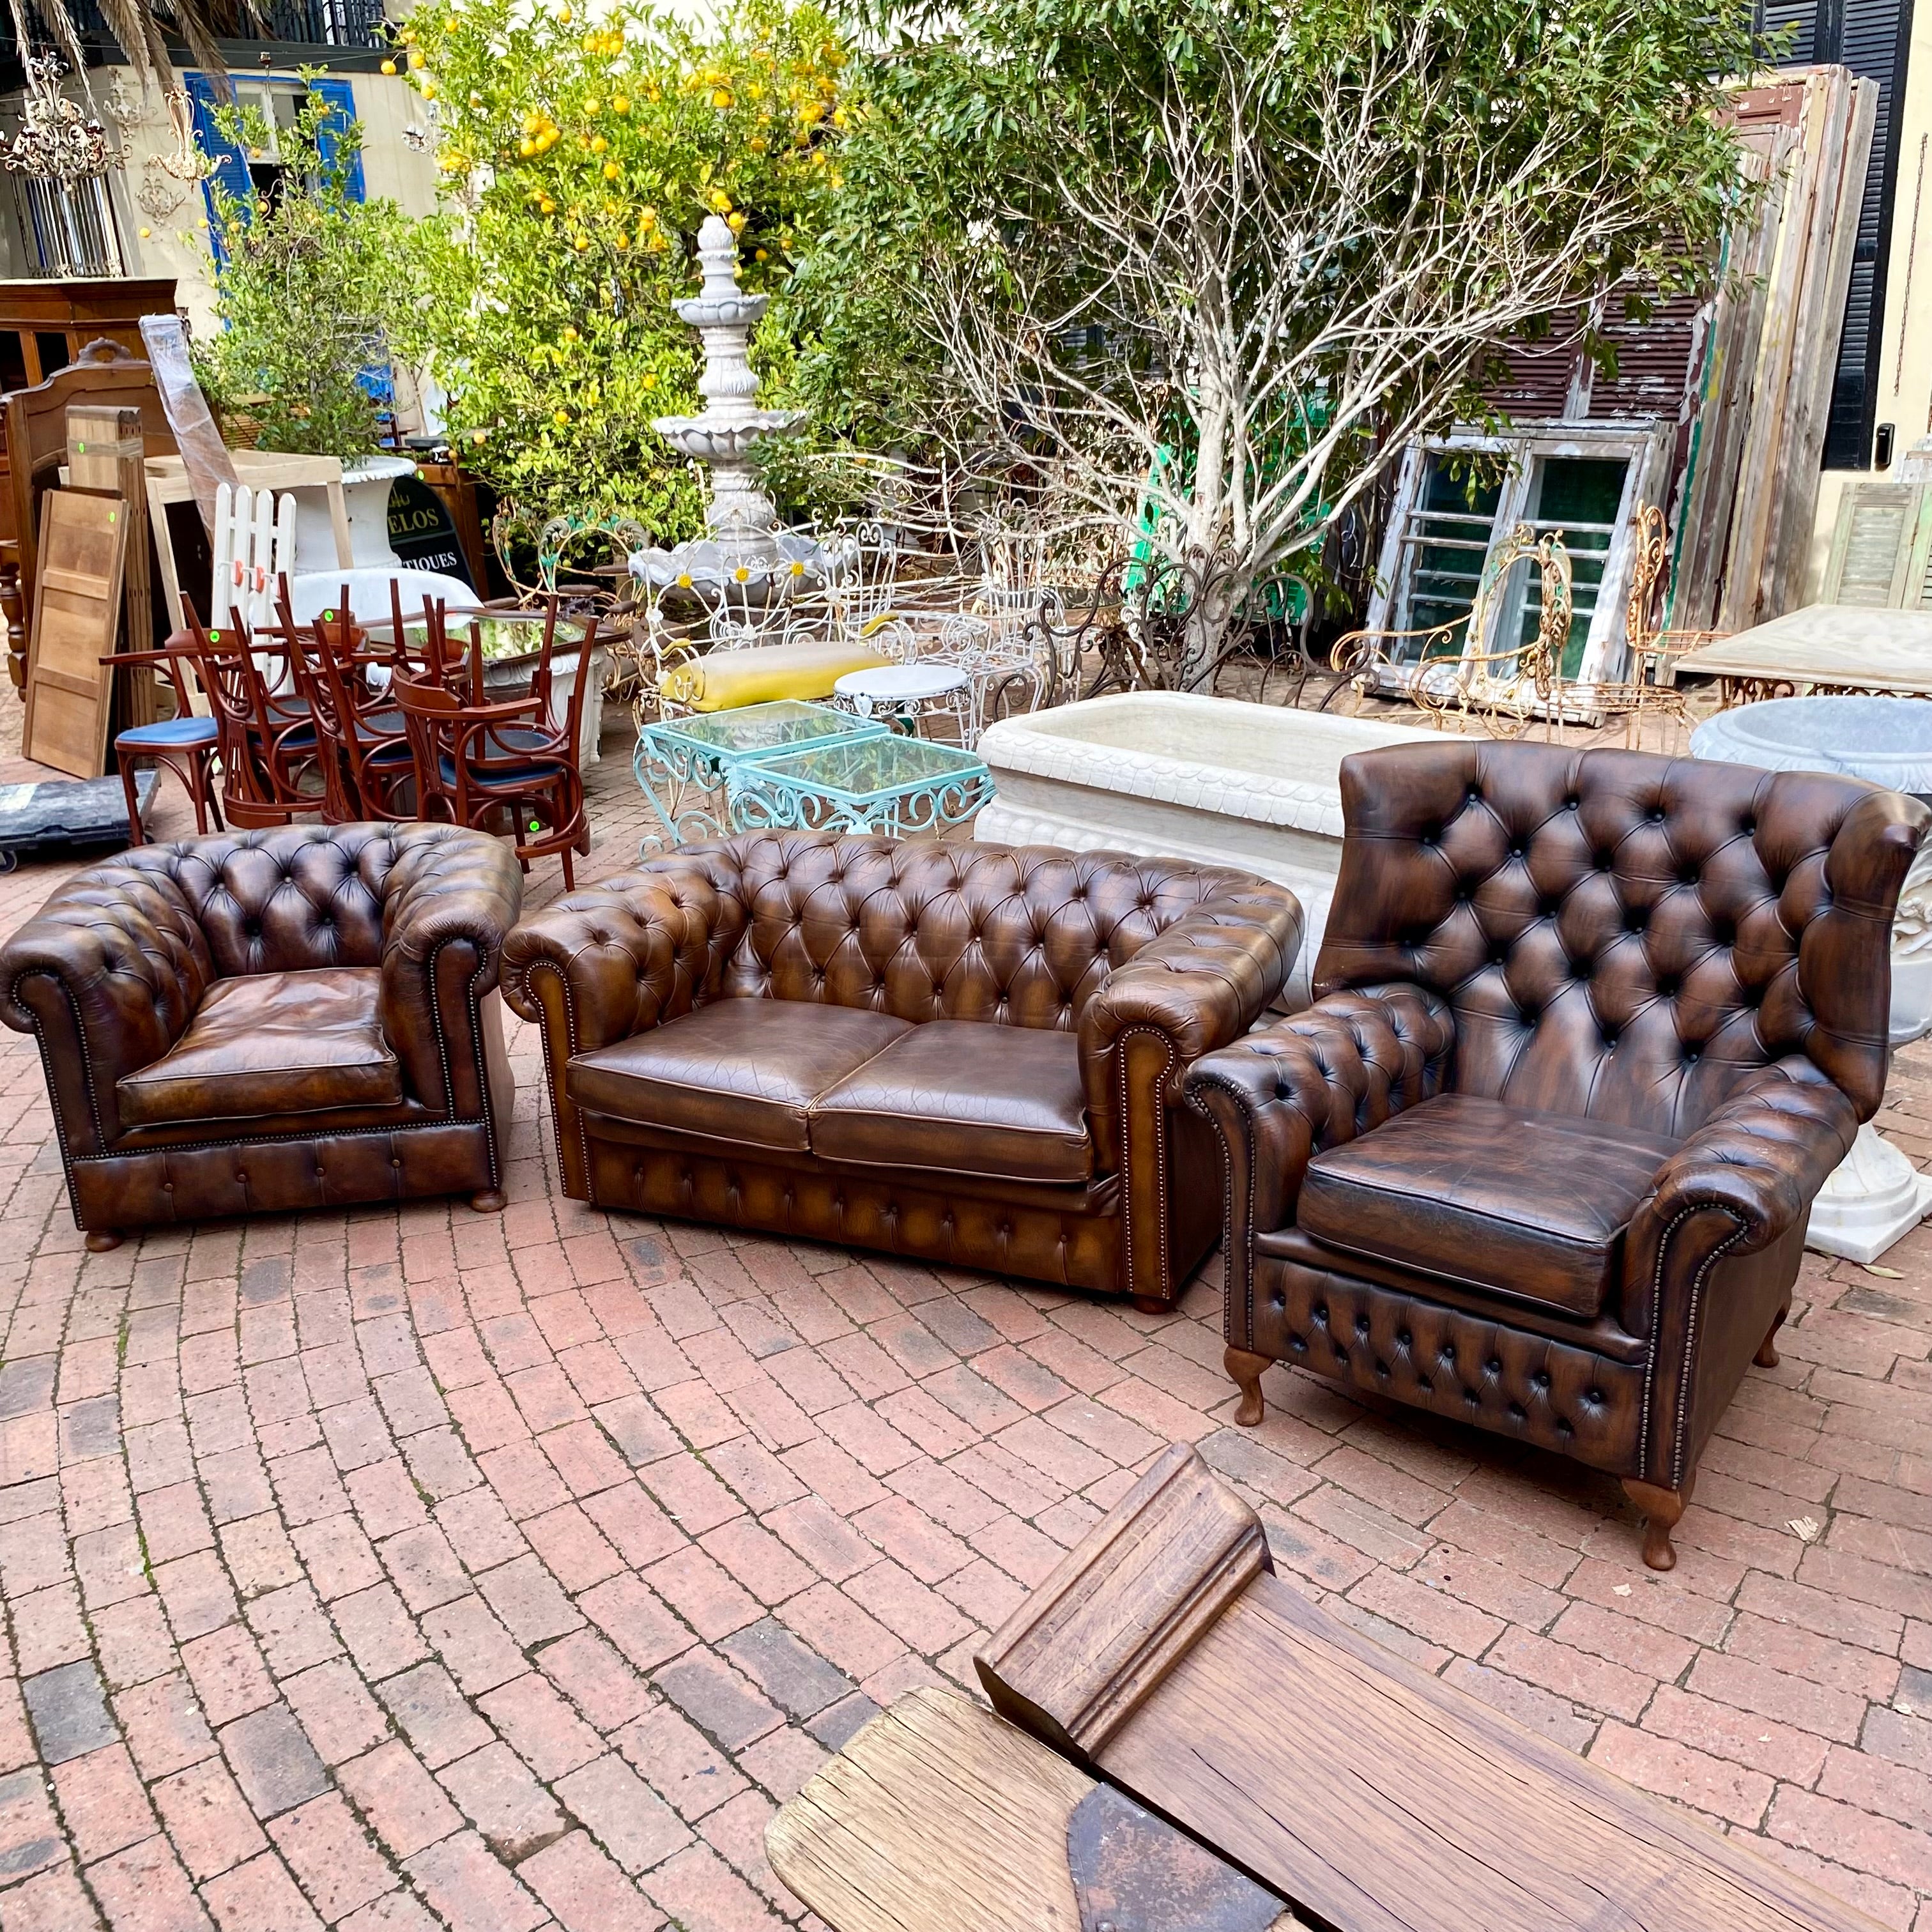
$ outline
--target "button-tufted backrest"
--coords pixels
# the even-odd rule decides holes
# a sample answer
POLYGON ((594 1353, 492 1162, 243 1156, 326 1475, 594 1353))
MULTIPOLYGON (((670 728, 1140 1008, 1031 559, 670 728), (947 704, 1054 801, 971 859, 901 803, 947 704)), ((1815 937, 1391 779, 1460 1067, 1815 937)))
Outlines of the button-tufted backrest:
POLYGON ((1238 874, 1176 860, 962 842, 901 842, 880 837, 764 832, 678 853, 644 868, 688 874, 700 866, 730 910, 714 922, 708 994, 824 1002, 884 1012, 912 1022, 965 1018, 1042 1028, 1072 1028, 1106 975, 1204 901, 1247 884, 1238 874))
POLYGON ((406 850, 418 866, 445 836, 460 838, 455 827, 354 824, 280 827, 136 848, 87 874, 88 889, 109 908, 124 895, 142 906, 169 907, 173 926, 187 922, 183 942, 200 961, 197 999, 208 979, 335 966, 370 968, 381 964, 385 904, 392 874, 406 850))
POLYGON ((1929 818, 1923 806, 1855 780, 1612 751, 1448 739, 1358 754, 1341 766, 1346 839, 1332 910, 1314 976, 1316 992, 1411 980, 1448 1000, 1456 1017, 1454 1088, 1521 1106, 1687 1134, 1751 1070, 1792 1052, 1805 1054, 1870 1117, 1882 1095, 1886 1070, 1890 924, 1900 888, 1929 818))

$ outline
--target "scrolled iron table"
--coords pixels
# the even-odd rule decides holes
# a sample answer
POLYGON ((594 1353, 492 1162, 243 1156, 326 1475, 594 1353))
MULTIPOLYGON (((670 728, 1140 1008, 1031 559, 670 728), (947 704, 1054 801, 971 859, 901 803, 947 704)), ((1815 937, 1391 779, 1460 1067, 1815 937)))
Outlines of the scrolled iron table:
POLYGON ((736 773, 747 761, 763 757, 891 736, 886 724, 818 704, 786 700, 647 724, 641 728, 633 765, 638 783, 664 831, 641 842, 640 858, 697 838, 719 837, 734 828, 730 803, 736 773), (684 794, 694 789, 700 796, 686 805, 684 794))
POLYGON ((994 786, 986 764, 974 754, 928 741, 880 731, 878 735, 740 760, 728 775, 731 820, 739 830, 783 829, 882 833, 897 838, 965 823, 992 798, 994 786))

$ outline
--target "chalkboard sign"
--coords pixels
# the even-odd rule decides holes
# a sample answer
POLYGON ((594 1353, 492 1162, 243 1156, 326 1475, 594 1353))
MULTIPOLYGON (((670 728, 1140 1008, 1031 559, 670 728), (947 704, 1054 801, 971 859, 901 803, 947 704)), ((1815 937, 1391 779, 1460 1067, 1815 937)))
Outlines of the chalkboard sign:
POLYGON ((472 579, 451 518, 442 500, 429 486, 413 474, 398 478, 392 485, 388 513, 389 543, 404 565, 454 576, 469 584, 472 579))

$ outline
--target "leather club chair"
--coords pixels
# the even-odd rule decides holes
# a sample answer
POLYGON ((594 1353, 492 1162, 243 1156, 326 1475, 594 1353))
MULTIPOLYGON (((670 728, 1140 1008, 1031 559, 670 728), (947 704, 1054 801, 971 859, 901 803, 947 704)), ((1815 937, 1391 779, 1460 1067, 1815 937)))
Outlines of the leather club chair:
POLYGON ((566 1192, 598 1205, 880 1249, 922 1260, 1132 1295, 1145 1309, 1169 1307, 1219 1231, 1214 1134, 1184 1103, 1178 1076, 1199 1053, 1237 1038, 1266 1010, 1298 950, 1302 915, 1286 890, 1237 872, 1118 854, 771 832, 685 848, 553 904, 518 927, 505 946, 504 994, 515 1011, 541 1025, 566 1192))
POLYGON ((238 832, 137 849, 74 874, 0 950, 0 1020, 38 1039, 74 1216, 95 1252, 117 1246, 124 1230, 266 1211, 466 1192, 480 1210, 503 1206, 500 1136, 514 1099, 495 989, 503 940, 520 910, 521 874, 509 848, 483 833, 442 825, 350 824, 238 832))
POLYGON ((1928 824, 1924 806, 1854 780, 1609 751, 1451 740, 1358 754, 1342 764, 1346 844, 1310 1008, 1198 1060, 1186 1078, 1189 1097, 1218 1127, 1226 1160, 1227 1366, 1242 1392, 1239 1421, 1259 1422, 1264 1368, 1282 1361, 1561 1454, 1616 1475, 1647 1519, 1644 1561, 1665 1570, 1702 1448, 1752 1360, 1775 1364, 1772 1336, 1790 1307, 1810 1202, 1880 1103, 1887 1074, 1890 928, 1902 881, 1928 824))

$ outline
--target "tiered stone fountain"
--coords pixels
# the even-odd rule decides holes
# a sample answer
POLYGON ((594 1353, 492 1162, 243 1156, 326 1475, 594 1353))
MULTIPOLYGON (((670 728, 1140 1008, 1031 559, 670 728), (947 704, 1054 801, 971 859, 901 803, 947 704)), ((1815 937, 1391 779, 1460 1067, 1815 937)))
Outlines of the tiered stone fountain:
POLYGON ((744 293, 737 287, 737 241, 726 221, 715 214, 706 218, 699 232, 700 293, 674 303, 675 312, 703 339, 706 365, 699 386, 707 405, 699 416, 657 418, 652 426, 678 451, 708 466, 712 496, 706 512, 709 538, 667 550, 641 550, 632 559, 634 574, 659 586, 687 581, 701 590, 730 584, 748 587, 752 602, 764 602, 758 587, 824 575, 824 555, 808 536, 780 531, 776 510, 758 482, 754 453, 761 441, 795 433, 808 418, 804 411, 760 408, 757 401, 758 381, 748 361, 748 336, 768 305, 769 296, 744 293))

